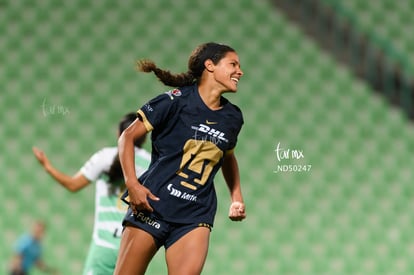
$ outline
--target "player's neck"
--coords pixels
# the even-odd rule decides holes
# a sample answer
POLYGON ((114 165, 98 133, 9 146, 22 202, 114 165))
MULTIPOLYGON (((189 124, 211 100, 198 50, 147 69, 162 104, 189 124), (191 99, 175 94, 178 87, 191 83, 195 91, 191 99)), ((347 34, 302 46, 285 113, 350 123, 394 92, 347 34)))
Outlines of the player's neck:
POLYGON ((204 103, 209 109, 214 110, 218 110, 222 108, 221 103, 221 93, 220 91, 213 88, 204 86, 205 85, 200 85, 198 88, 199 94, 204 103))

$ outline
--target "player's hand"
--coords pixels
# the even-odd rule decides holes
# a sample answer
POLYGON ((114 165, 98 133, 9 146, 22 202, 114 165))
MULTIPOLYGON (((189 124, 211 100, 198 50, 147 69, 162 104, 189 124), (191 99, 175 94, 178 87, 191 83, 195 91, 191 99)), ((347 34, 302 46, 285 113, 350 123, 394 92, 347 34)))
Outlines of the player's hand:
POLYGON ((49 164, 49 161, 44 152, 36 147, 32 147, 32 150, 35 156, 41 165, 46 168, 49 164))
POLYGON ((246 218, 245 207, 244 203, 235 201, 237 202, 233 202, 230 206, 229 213, 229 218, 233 221, 240 221, 246 218))
POLYGON ((138 214, 137 213, 139 210, 153 212, 153 208, 151 206, 148 201, 148 199, 155 201, 159 201, 159 198, 152 194, 150 190, 144 186, 138 183, 133 185, 133 188, 128 188, 128 193, 130 206, 134 214, 138 214))
POLYGON ((60 272, 57 270, 53 268, 48 268, 47 273, 49 274, 56 275, 60 275, 60 272))

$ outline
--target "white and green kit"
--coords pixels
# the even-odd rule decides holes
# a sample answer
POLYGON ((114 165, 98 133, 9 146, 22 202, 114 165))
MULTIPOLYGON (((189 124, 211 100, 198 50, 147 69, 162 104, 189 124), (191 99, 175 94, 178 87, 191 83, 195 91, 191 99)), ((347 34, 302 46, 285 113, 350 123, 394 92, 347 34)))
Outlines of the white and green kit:
MULTIPOLYGON (((118 152, 118 147, 106 147, 95 153, 84 165, 80 171, 88 180, 96 182, 94 223, 92 239, 84 269, 83 274, 87 275, 100 274, 113 274, 117 257, 122 229, 122 221, 125 215, 127 209, 127 205, 119 199, 123 192, 120 188, 112 190, 106 174, 118 152)), ((151 156, 147 151, 136 147, 135 150, 135 158, 136 174, 138 178, 146 169, 149 165, 151 156)))

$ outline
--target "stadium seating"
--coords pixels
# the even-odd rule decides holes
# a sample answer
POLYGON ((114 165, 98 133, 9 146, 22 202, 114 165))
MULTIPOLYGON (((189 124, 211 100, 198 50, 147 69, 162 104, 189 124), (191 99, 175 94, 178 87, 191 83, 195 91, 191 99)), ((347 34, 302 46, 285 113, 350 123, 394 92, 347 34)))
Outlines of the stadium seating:
MULTIPOLYGON (((0 197, 3 208, 0 220, 0 240, 4 245, 0 252, 0 273, 6 270, 14 240, 25 231, 34 219, 45 219, 49 225, 45 241, 45 260, 60 270, 62 275, 81 274, 92 232, 94 200, 94 185, 74 195, 57 184, 43 171, 30 150, 34 145, 44 150, 56 167, 68 173, 75 173, 91 154, 102 147, 116 145, 116 125, 121 116, 140 107, 145 101, 166 90, 153 76, 135 72, 133 63, 139 58, 151 58, 161 66, 176 72, 184 71, 191 51, 198 43, 216 41, 232 45, 239 53, 245 75, 240 82, 238 93, 225 95, 243 110, 245 122, 236 151, 239 162, 248 218, 240 223, 231 222, 227 217, 229 202, 228 190, 220 174, 216 181, 219 205, 208 257, 203 274, 410 274, 414 272, 414 241, 412 169, 414 165, 414 127, 399 110, 392 107, 363 81, 354 77, 348 69, 340 65, 305 35, 267 0, 213 1, 160 0, 144 1, 68 1, 61 3, 52 0, 30 1, 15 0, 1 3, 0 30, 0 56, 2 72, 0 78, 1 155, 0 159, 2 190, 0 197), (283 150, 286 158, 278 160, 277 148, 283 150)), ((353 1, 341 1, 359 20, 360 28, 375 29, 410 60, 414 42, 409 34, 414 6, 395 1, 353 1)), ((167 274, 162 250, 149 267, 148 274, 167 274)))

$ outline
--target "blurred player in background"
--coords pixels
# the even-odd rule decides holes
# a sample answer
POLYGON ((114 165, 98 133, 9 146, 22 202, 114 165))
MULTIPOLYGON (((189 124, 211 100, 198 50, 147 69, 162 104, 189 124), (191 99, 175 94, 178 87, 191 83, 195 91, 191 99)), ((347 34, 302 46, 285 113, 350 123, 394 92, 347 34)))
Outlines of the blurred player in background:
MULTIPOLYGON (((48 173, 60 184, 71 192, 75 192, 85 187, 90 183, 96 181, 95 206, 95 219, 92 239, 84 269, 83 274, 88 275, 112 275, 113 273, 119 248, 122 229, 121 223, 126 211, 126 206, 119 200, 120 196, 125 190, 125 186, 118 154, 118 147, 107 147, 100 150, 93 155, 81 168, 75 175, 70 176, 62 172, 53 166, 43 152, 35 147, 33 147, 34 154, 47 173, 48 173)), ((150 155, 142 146, 147 136, 144 135, 134 141, 135 165, 136 176, 141 175, 148 167, 150 160, 150 155)), ((118 128, 118 137, 137 117, 135 113, 130 113, 125 115, 119 123, 118 128)))
POLYGON ((14 249, 14 254, 12 258, 10 269, 10 275, 28 275, 33 266, 46 273, 53 274, 59 274, 56 270, 46 265, 42 258, 43 249, 42 242, 46 229, 45 223, 41 221, 36 221, 33 225, 30 233, 27 233, 21 236, 16 243, 14 249))
POLYGON ((118 142, 120 158, 128 192, 122 197, 130 206, 124 220, 124 230, 115 271, 115 275, 131 275, 144 274, 150 261, 161 246, 165 246, 168 274, 200 274, 207 256, 210 235, 217 207, 217 200, 213 181, 217 172, 221 169, 230 192, 231 203, 229 213, 230 220, 241 221, 246 217, 241 187, 238 166, 234 151, 243 122, 241 110, 221 95, 227 92, 236 93, 238 82, 243 74, 236 51, 228 46, 215 43, 205 43, 195 48, 188 61, 188 72, 180 74, 174 74, 159 68, 151 61, 142 61, 138 64, 141 71, 152 72, 167 86, 178 87, 156 97, 143 106, 138 111, 139 118, 122 134, 118 142), (137 180, 135 175, 133 141, 144 136, 152 130, 152 159, 149 169, 137 180))

